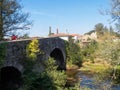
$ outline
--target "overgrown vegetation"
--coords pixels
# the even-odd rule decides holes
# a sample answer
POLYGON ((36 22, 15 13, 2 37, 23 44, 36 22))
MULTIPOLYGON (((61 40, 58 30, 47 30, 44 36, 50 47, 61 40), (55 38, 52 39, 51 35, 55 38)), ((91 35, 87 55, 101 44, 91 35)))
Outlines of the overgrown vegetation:
MULTIPOLYGON (((119 55, 120 57, 120 48, 119 46, 120 42, 119 37, 119 33, 114 31, 114 30, 110 25, 110 28, 105 27, 103 24, 100 23, 95 25, 95 30, 93 30, 97 32, 98 40, 97 38, 97 43, 95 44, 90 44, 92 43, 88 44, 82 51, 84 57, 85 55, 85 61, 87 57, 89 61, 90 60, 94 59, 94 62, 101 63, 105 64, 105 62, 107 66, 107 64, 111 67, 107 69, 109 69, 109 72, 105 73, 101 72, 102 73, 98 75, 110 76, 112 76, 108 78, 111 79, 114 81, 116 82, 114 83, 120 83, 119 77, 120 79, 120 72, 119 74, 120 70, 119 68, 120 62, 119 58, 120 59, 119 55), (92 55, 92 59, 91 57, 92 55)), ((96 69, 95 71, 97 71, 96 69)))
POLYGON ((66 40, 65 44, 66 42, 66 50, 67 60, 67 64, 74 64, 80 66, 82 65, 82 56, 80 50, 80 48, 78 44, 73 42, 67 42, 66 40))
POLYGON ((95 55, 94 54, 97 48, 98 48, 98 44, 95 40, 91 40, 91 42, 85 46, 83 47, 82 47, 81 51, 83 58, 84 63, 85 61, 89 60, 94 63, 94 59, 95 55))
POLYGON ((111 73, 112 77, 111 77, 115 82, 120 83, 119 79, 120 75, 119 71, 120 72, 119 66, 120 64, 120 59, 119 61, 120 57, 120 47, 119 46, 120 42, 118 40, 117 42, 111 41, 107 41, 109 42, 102 43, 100 52, 102 53, 98 53, 101 57, 103 59, 108 63, 111 65, 112 69, 111 68, 111 73))
POLYGON ((95 30, 93 30, 87 34, 91 34, 92 32, 96 32, 98 37, 97 41, 88 43, 87 45, 82 48, 83 61, 85 61, 85 63, 83 63, 82 71, 87 73, 90 74, 92 73, 93 75, 96 74, 95 79, 96 77, 97 81, 102 80, 104 81, 106 79, 112 80, 116 83, 120 83, 120 67, 119 69, 120 63, 120 59, 119 61, 120 57, 119 58, 120 54, 120 48, 119 46, 120 42, 119 37, 119 33, 114 31, 114 30, 111 26, 108 28, 101 23, 95 25, 95 30), (90 63, 91 64, 83 65, 86 63, 90 63), (92 65, 91 61, 94 62, 92 65))
POLYGON ((24 78, 23 76, 24 83, 22 88, 18 90, 41 90, 39 89, 44 90, 63 90, 65 86, 66 80, 66 76, 65 71, 59 71, 57 70, 57 66, 55 66, 55 60, 54 60, 51 58, 50 57, 48 61, 47 59, 45 63, 46 67, 44 71, 45 72, 40 73, 34 72, 32 70, 26 73, 24 73, 24 78))

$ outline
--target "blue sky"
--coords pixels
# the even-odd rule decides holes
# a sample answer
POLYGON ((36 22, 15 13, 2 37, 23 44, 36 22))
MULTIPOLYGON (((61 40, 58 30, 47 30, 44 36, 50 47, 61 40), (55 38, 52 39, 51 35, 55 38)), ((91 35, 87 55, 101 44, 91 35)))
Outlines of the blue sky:
POLYGON ((58 28, 60 33, 67 33, 65 32, 72 33, 83 34, 89 31, 94 29, 94 26, 98 23, 102 23, 105 25, 109 26, 109 21, 107 21, 111 18, 108 16, 101 15, 99 12, 99 9, 103 10, 109 8, 110 0, 22 0, 22 2, 21 2, 24 7, 23 8, 23 12, 29 12, 30 14, 30 19, 33 20, 33 25, 29 32, 30 36, 47 36, 49 31, 49 26, 53 27, 52 28, 52 32, 56 32, 57 27, 58 28))

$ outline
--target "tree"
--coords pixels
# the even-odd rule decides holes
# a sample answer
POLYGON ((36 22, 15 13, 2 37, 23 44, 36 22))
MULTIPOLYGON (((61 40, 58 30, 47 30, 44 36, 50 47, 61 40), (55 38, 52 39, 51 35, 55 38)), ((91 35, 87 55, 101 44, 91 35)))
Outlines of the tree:
POLYGON ((84 33, 90 35, 95 32, 95 30, 92 30, 86 33, 84 33))
POLYGON ((114 30, 112 26, 110 26, 109 31, 110 29, 110 34, 114 34, 114 30))
POLYGON ((109 14, 110 14, 112 18, 112 22, 116 22, 116 24, 115 24, 118 31, 119 33, 120 31, 120 0, 111 0, 111 8, 109 12, 109 14))
POLYGON ((21 9, 22 9, 22 7, 19 3, 20 0, 0 0, 0 39, 1 41, 4 37, 5 36, 9 36, 13 34, 19 30, 26 30, 30 28, 28 27, 30 27, 32 23, 28 20, 29 14, 27 13, 23 13, 21 9))
POLYGON ((37 59, 37 55, 40 54, 39 43, 40 42, 36 39, 33 40, 28 44, 26 48, 27 56, 29 59, 36 60, 37 59))
POLYGON ((108 64, 110 64, 112 66, 111 69, 112 72, 110 74, 112 75, 112 79, 115 80, 115 81, 120 83, 120 46, 119 48, 120 42, 118 41, 119 42, 115 42, 109 39, 110 40, 108 40, 105 42, 99 44, 99 51, 97 56, 101 58, 102 60, 106 60, 108 64))
POLYGON ((99 23, 95 25, 95 31, 96 31, 98 35, 103 35, 103 33, 104 25, 101 23, 99 23))
POLYGON ((80 55, 82 55, 80 51, 81 50, 78 44, 73 42, 72 40, 68 42, 66 41, 65 40, 66 46, 66 53, 67 57, 66 55, 67 59, 67 62, 70 64, 74 64, 80 66, 82 65, 82 56, 80 55))
POLYGON ((20 38, 27 39, 29 38, 29 34, 27 33, 26 33, 21 36, 20 37, 20 38))
POLYGON ((95 40, 91 40, 91 42, 89 44, 82 48, 81 52, 82 50, 82 52, 83 59, 87 60, 85 59, 90 59, 90 61, 94 62, 94 54, 95 52, 98 48, 98 44, 95 40))
POLYGON ((106 25, 103 30, 104 30, 104 33, 109 31, 109 30, 106 25))
POLYGON ((116 20, 120 21, 119 18, 120 20, 120 0, 111 0, 112 3, 111 6, 112 4, 111 8, 111 12, 110 12, 113 20, 115 21, 116 20))

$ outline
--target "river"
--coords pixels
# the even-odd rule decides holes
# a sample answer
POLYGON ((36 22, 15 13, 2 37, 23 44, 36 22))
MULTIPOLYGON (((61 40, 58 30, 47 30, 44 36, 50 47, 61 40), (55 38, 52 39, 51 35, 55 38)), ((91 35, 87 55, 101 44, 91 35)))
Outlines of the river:
POLYGON ((113 83, 109 80, 98 80, 98 81, 94 78, 95 77, 91 75, 87 75, 83 73, 79 72, 78 71, 78 75, 77 75, 79 79, 80 77, 80 88, 82 89, 89 90, 120 90, 120 83, 119 85, 115 84, 111 84, 113 83), (85 89, 85 88, 86 88, 87 89, 85 89))

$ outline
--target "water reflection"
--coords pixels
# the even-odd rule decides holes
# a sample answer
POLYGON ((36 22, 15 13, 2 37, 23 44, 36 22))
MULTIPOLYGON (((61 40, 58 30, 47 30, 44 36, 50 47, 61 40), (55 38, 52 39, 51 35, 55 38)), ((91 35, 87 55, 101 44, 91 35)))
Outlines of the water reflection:
POLYGON ((98 82, 93 78, 95 77, 91 76, 79 73, 79 78, 81 79, 80 82, 80 88, 87 88, 91 90, 120 90, 120 85, 118 85, 112 84, 110 80, 103 81, 99 82, 98 80, 98 82))

